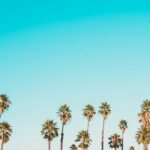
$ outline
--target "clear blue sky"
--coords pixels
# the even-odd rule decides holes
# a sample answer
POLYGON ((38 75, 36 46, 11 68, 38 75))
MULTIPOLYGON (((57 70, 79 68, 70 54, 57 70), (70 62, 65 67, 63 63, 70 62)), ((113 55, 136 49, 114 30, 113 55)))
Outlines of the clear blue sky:
MULTIPOLYGON (((112 113, 107 121, 106 128, 106 137, 116 132, 121 133, 118 129, 118 123, 121 118, 126 119, 129 124, 129 128, 126 133, 125 150, 131 145, 136 146, 138 150, 143 148, 137 145, 134 138, 138 126, 139 128, 137 114, 139 111, 142 100, 146 98, 150 98, 150 33, 150 2, 145 0, 128 0, 124 1, 116 0, 95 0, 91 1, 87 0, 80 0, 72 1, 68 0, 60 1, 48 1, 44 0, 40 1, 30 0, 23 1, 15 0, 6 0, 0 2, 0 71, 0 92, 8 94, 13 103, 8 112, 3 115, 2 120, 8 120, 13 127, 14 131, 10 141, 6 146, 6 150, 42 150, 47 149, 47 142, 42 139, 40 132, 42 123, 48 118, 53 119, 58 122, 59 128, 61 124, 56 114, 58 107, 62 104, 67 103, 71 108, 73 112, 73 117, 71 121, 65 128, 65 145, 64 150, 68 150, 68 147, 74 142, 77 132, 86 127, 86 121, 82 116, 82 109, 86 103, 92 103, 98 112, 98 107, 102 101, 106 100, 111 105, 112 113)), ((97 114, 91 123, 91 137, 93 140, 90 150, 99 150, 100 142, 101 124, 102 118, 97 114)), ((59 150, 59 137, 52 144, 53 150, 59 150)), ((106 140, 106 146, 108 141, 106 140)))

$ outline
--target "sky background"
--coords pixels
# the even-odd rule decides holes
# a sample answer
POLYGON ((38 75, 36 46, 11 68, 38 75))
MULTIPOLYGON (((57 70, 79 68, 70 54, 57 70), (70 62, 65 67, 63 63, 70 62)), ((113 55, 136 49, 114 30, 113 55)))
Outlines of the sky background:
MULTIPOLYGON (((40 132, 42 124, 46 119, 53 119, 58 123, 58 127, 62 127, 56 112, 61 104, 67 103, 70 107, 72 111, 72 119, 65 128, 64 150, 69 150, 69 146, 74 142, 77 132, 86 128, 86 120, 82 115, 82 108, 89 103, 94 105, 97 111, 102 101, 107 101, 111 106, 112 112, 107 120, 106 125, 105 144, 106 150, 109 150, 107 137, 116 132, 120 134, 118 127, 118 122, 122 119, 127 119, 129 127, 125 134, 125 150, 127 150, 131 145, 135 146, 137 150, 142 150, 142 147, 137 145, 134 137, 139 126, 138 121, 137 114, 140 110, 140 105, 145 98, 150 98, 150 2, 147 0, 128 0, 124 1, 116 0, 95 0, 91 1, 87 0, 66 0, 62 1, 58 0, 52 1, 44 0, 40 1, 30 0, 23 1, 15 0, 0 1, 0 93, 6 93, 12 102, 10 109, 0 118, 9 122, 13 128, 13 134, 9 143, 5 145, 5 150, 42 150, 47 149, 47 141, 43 140, 40 132)), ((101 139, 102 117, 97 113, 90 125, 90 131, 92 140, 93 140, 89 150, 99 150, 101 139)), ((52 142, 52 150, 59 150, 59 146, 60 136, 52 142)))

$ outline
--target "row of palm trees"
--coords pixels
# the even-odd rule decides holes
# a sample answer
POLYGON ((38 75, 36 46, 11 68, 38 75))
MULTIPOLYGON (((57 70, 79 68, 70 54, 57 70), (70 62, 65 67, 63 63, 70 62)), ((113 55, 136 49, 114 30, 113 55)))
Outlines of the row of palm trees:
MULTIPOLYGON (((148 147, 150 143, 150 100, 146 99, 142 104, 140 113, 138 114, 139 118, 140 126, 136 134, 136 139, 138 144, 143 144, 143 150, 148 150, 148 147)), ((70 147, 71 150, 77 150, 79 146, 82 150, 87 150, 91 143, 90 135, 89 133, 90 123, 92 119, 96 113, 95 108, 91 105, 89 104, 84 107, 83 112, 84 117, 87 119, 87 129, 85 130, 80 131, 77 135, 75 142, 79 143, 77 148, 76 144, 72 144, 70 147)), ((50 150, 51 147, 51 143, 54 138, 58 137, 59 134, 58 131, 57 123, 52 120, 48 120, 43 124, 41 134, 42 132, 43 138, 48 140, 48 150, 50 150)), ((113 134, 108 138, 109 140, 108 145, 109 143, 110 148, 112 148, 116 150, 121 147, 122 150, 124 149, 124 134, 128 126, 126 120, 121 120, 119 123, 119 127, 122 133, 121 136, 117 134, 113 134)), ((60 150, 63 150, 64 132, 64 128, 67 123, 71 118, 71 111, 68 105, 62 105, 58 110, 57 114, 62 124, 61 131, 60 146, 60 150)), ((103 118, 103 122, 101 137, 102 137, 101 148, 101 150, 104 150, 104 136, 105 126, 106 120, 111 112, 110 105, 106 102, 102 102, 99 108, 99 114, 101 114, 103 118)), ((1 146, 1 150, 3 150, 4 144, 8 142, 12 133, 12 127, 10 126, 8 122, 4 121, 0 123, 0 134, 1 146)), ((0 96, 0 116, 2 116, 6 110, 10 107, 11 102, 7 96, 8 95, 2 94, 0 96)), ((133 145, 128 149, 133 150, 135 150, 134 149, 133 145)))
MULTIPOLYGON (((12 133, 12 129, 8 122, 4 121, 2 122, 0 122, 0 134, 1 146, 1 150, 3 150, 4 144, 8 142, 10 137, 12 133)), ((0 117, 1 117, 3 113, 7 110, 8 110, 9 106, 10 106, 11 102, 7 96, 8 95, 2 94, 0 96, 0 117)))
POLYGON ((144 150, 148 150, 148 146, 150 143, 150 102, 147 98, 142 104, 141 106, 141 110, 139 114, 138 115, 139 117, 140 127, 137 132, 136 137, 138 144, 143 144, 143 148, 144 150))
MULTIPOLYGON (((89 133, 90 123, 92 119, 96 113, 95 109, 92 105, 88 104, 83 109, 83 115, 87 120, 87 129, 85 130, 80 131, 77 135, 75 142, 79 143, 77 148, 76 144, 72 144, 70 147, 71 150, 77 150, 79 146, 82 150, 87 150, 91 143, 90 135, 89 133)), ((145 126, 144 130, 139 136, 139 131, 137 132, 136 137, 137 141, 139 144, 143 144, 145 145, 144 150, 148 150, 149 149, 145 149, 146 146, 147 148, 150 141, 150 133, 149 135, 150 127, 150 121, 149 123, 150 115, 150 100, 145 100, 147 101, 144 101, 141 107, 142 107, 142 112, 139 114, 140 118, 140 122, 142 122, 145 126), (144 131, 148 132, 145 135, 144 131)), ((121 131, 121 136, 116 133, 112 134, 108 139, 109 139, 108 145, 109 143, 110 148, 112 148, 116 150, 119 148, 124 149, 124 134, 126 130, 128 127, 127 121, 122 119, 119 123, 119 127, 121 131)), ((42 130, 41 132, 44 138, 48 140, 48 150, 50 150, 50 146, 53 139, 57 137, 58 137, 58 128, 56 123, 52 120, 47 120, 43 125, 42 130)), ((67 123, 71 118, 71 111, 69 107, 66 104, 59 107, 57 114, 62 124, 62 127, 60 141, 60 150, 63 150, 64 130, 64 128, 67 123)), ((100 106, 99 105, 99 109, 98 113, 103 117, 101 138, 101 150, 104 150, 104 142, 105 124, 107 119, 111 112, 111 110, 110 105, 106 102, 102 102, 100 106)), ((135 149, 132 145, 129 149, 133 150, 135 149)))

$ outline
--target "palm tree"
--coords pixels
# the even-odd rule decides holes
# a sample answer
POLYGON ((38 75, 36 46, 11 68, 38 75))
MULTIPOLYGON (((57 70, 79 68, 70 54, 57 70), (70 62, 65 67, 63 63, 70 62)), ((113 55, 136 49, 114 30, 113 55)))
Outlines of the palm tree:
POLYGON ((147 113, 146 112, 142 110, 138 115, 139 117, 139 122, 142 123, 142 126, 147 127, 149 126, 149 119, 147 117, 147 113))
POLYGON ((141 106, 141 113, 139 113, 140 121, 141 122, 143 123, 143 126, 148 127, 150 126, 149 124, 150 116, 150 100, 146 99, 145 102, 144 100, 141 106))
POLYGON ((77 142, 81 142, 79 143, 79 147, 83 150, 88 150, 89 145, 90 147, 91 140, 88 132, 83 130, 79 132, 75 141, 77 142))
POLYGON ((144 111, 150 112, 150 100, 147 99, 144 101, 143 102, 141 106, 141 109, 144 111))
POLYGON ((12 132, 12 129, 10 125, 6 122, 2 122, 1 124, 0 122, 0 134, 1 146, 1 150, 3 150, 3 148, 4 144, 8 142, 12 132))
POLYGON ((99 112, 102 116, 103 117, 103 121, 102 134, 102 139, 101 150, 104 150, 104 133, 105 125, 105 121, 110 113, 111 113, 110 105, 108 104, 106 103, 108 102, 102 102, 100 107, 99 108, 99 112))
POLYGON ((6 112, 4 111, 8 109, 11 103, 9 100, 10 99, 6 96, 8 95, 2 94, 0 96, 0 115, 1 117, 2 113, 6 112))
POLYGON ((92 105, 88 104, 88 106, 87 104, 83 110, 83 113, 84 117, 88 118, 87 119, 87 132, 89 132, 89 124, 94 115, 95 113, 96 115, 95 109, 92 105))
POLYGON ((70 150, 77 150, 77 146, 74 144, 73 143, 70 147, 70 150))
POLYGON ((127 128, 128 128, 127 123, 127 121, 125 120, 121 120, 119 124, 119 127, 122 132, 122 150, 123 150, 124 146, 124 133, 127 128))
POLYGON ((136 149, 132 146, 128 149, 130 150, 134 150, 136 149))
POLYGON ((43 124, 41 133, 43 136, 43 138, 48 140, 48 150, 50 150, 51 145, 51 141, 58 136, 58 131, 57 124, 52 120, 47 120, 47 122, 46 120, 44 124, 43 124))
POLYGON ((114 148, 116 150, 121 147, 122 143, 121 140, 120 135, 116 134, 111 135, 108 139, 109 139, 109 143, 108 143, 110 147, 110 148, 114 148))
POLYGON ((141 126, 141 128, 137 131, 136 135, 136 139, 138 144, 143 144, 143 150, 148 150, 148 144, 150 144, 150 129, 143 126, 141 126))
POLYGON ((61 137, 60 146, 60 150, 63 150, 63 146, 64 132, 64 127, 69 120, 70 120, 72 116, 71 115, 71 111, 69 107, 65 104, 66 105, 62 105, 59 109, 57 113, 59 117, 61 122, 62 122, 62 126, 61 137))

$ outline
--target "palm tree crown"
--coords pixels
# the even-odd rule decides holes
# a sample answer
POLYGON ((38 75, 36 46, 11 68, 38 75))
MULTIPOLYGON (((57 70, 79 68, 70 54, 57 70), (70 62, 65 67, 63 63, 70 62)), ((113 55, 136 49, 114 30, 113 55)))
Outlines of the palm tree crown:
POLYGON ((119 126, 120 130, 124 133, 127 128, 128 128, 127 123, 127 121, 125 120, 121 120, 119 124, 119 126))
POLYGON ((48 120, 43 124, 41 134, 42 134, 44 139, 47 139, 48 141, 52 141, 54 138, 58 136, 58 131, 57 124, 52 120, 48 120))
POLYGON ((79 132, 76 139, 76 142, 80 142, 79 145, 79 147, 83 149, 87 149, 89 146, 91 142, 91 140, 88 132, 83 130, 79 132))
POLYGON ((146 99, 145 102, 144 100, 141 106, 141 109, 144 111, 149 111, 150 113, 150 100, 146 99))
POLYGON ((58 112, 57 112, 59 117, 63 124, 65 124, 70 120, 72 116, 71 115, 71 111, 69 107, 65 104, 66 105, 62 105, 59 109, 58 112))
POLYGON ((134 150, 136 149, 132 146, 128 149, 130 150, 134 150))
POLYGON ((116 149, 120 147, 121 147, 122 143, 121 145, 121 140, 120 135, 116 134, 114 134, 110 136, 109 139, 109 143, 108 143, 111 149, 112 148, 116 149))
POLYGON ((145 145, 150 144, 150 129, 148 128, 143 127, 145 126, 141 126, 141 128, 137 131, 136 135, 136 139, 138 144, 142 144, 145 145))
POLYGON ((106 103, 108 102, 102 102, 100 107, 99 108, 99 112, 104 118, 108 118, 107 117, 111 112, 110 105, 106 103))
POLYGON ((145 125, 148 125, 150 117, 150 100, 147 99, 142 103, 141 108, 141 113, 140 114, 142 115, 138 115, 141 117, 141 121, 143 118, 145 120, 147 124, 145 125))
POLYGON ((70 150, 77 150, 77 146, 74 144, 73 143, 70 147, 70 150))
POLYGON ((2 122, 1 124, 0 122, 0 141, 1 139, 3 143, 7 143, 8 142, 10 137, 12 133, 12 129, 10 125, 6 122, 2 122))
POLYGON ((89 122, 93 117, 95 113, 96 115, 95 109, 92 105, 88 104, 88 106, 87 104, 83 110, 83 114, 87 119, 89 122))
POLYGON ((11 103, 9 100, 10 99, 6 96, 8 95, 2 94, 0 96, 0 116, 3 112, 4 114, 4 111, 8 109, 11 103))

